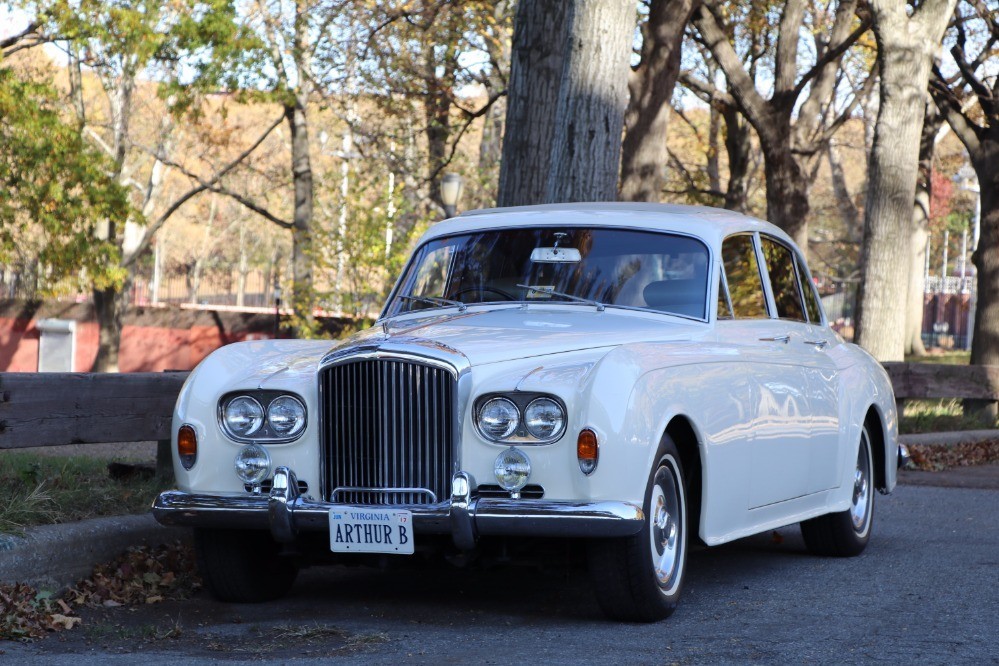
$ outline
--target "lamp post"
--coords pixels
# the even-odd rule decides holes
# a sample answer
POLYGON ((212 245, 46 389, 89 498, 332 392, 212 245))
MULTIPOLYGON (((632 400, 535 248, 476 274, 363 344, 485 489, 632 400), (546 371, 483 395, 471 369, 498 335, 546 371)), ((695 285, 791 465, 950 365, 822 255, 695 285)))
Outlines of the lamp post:
POLYGON ((440 189, 441 199, 447 217, 454 217, 457 211, 457 205, 461 195, 463 184, 463 180, 460 175, 452 173, 447 173, 442 177, 440 189))

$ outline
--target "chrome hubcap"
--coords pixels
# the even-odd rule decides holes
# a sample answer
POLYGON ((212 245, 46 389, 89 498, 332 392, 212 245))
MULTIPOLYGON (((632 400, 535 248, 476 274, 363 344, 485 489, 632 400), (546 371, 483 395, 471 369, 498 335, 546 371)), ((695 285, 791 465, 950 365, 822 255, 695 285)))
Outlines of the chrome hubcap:
POLYGON ((861 443, 859 449, 852 500, 851 515, 854 528, 859 533, 865 532, 869 521, 871 495, 870 491, 871 469, 870 445, 866 431, 862 433, 861 443))
POLYGON ((665 465, 658 469, 651 491, 650 512, 650 546, 654 571, 660 586, 669 590, 677 581, 683 542, 682 537, 681 506, 678 487, 673 472, 665 465))

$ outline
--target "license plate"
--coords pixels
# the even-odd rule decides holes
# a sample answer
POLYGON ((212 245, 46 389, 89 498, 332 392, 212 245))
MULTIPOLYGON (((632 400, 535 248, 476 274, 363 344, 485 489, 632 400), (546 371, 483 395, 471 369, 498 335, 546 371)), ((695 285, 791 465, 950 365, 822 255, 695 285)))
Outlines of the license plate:
POLYGON ((381 509, 354 507, 338 507, 329 511, 330 529, 330 545, 333 552, 377 553, 392 554, 414 554, 414 535, 412 527, 412 515, 410 511, 397 509, 381 509))

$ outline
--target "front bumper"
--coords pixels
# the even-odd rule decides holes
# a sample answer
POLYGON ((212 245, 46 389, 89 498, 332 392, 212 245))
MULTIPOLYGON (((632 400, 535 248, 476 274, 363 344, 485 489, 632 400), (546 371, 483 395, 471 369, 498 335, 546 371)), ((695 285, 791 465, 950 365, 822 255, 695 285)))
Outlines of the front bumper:
MULTIPOLYGON (((478 535, 509 535, 567 537, 624 537, 637 533, 644 525, 644 512, 632 503, 607 501, 597 502, 555 501, 472 497, 470 478, 465 472, 459 472, 452 478, 452 496, 449 502, 401 507, 411 510, 416 533, 451 534, 456 546, 465 550, 473 549, 478 535)), ((286 467, 279 467, 275 472, 272 489, 269 495, 226 496, 194 494, 174 490, 161 493, 154 502, 152 509, 155 518, 163 525, 232 529, 268 529, 277 542, 291 542, 300 531, 329 531, 329 510, 340 505, 301 497, 297 493, 298 484, 294 473, 286 467)))

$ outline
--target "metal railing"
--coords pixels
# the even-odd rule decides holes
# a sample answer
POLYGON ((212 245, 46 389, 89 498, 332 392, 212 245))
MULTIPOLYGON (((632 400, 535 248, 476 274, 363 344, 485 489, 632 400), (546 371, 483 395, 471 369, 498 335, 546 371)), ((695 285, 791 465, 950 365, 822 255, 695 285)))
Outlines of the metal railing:
POLYGON ((944 293, 948 294, 969 293, 975 292, 977 288, 977 278, 973 276, 958 277, 960 276, 948 276, 944 277, 931 275, 925 278, 925 283, 924 292, 930 294, 944 293))

